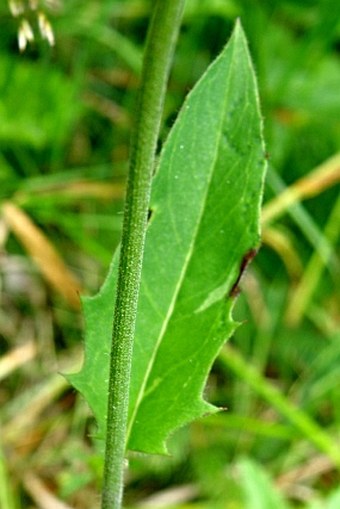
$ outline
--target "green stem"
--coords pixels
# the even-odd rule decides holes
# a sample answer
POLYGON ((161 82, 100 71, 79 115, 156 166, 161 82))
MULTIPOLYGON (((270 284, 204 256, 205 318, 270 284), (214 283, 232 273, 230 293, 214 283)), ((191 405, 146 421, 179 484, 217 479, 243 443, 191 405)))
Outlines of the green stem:
POLYGON ((143 66, 140 91, 134 131, 132 137, 131 156, 124 216, 113 330, 109 385, 106 443, 102 497, 102 509, 120 509, 122 505, 124 467, 126 448, 126 436, 132 352, 146 228, 151 183, 155 160, 155 154, 160 127, 167 82, 185 0, 156 0, 147 38, 143 66))

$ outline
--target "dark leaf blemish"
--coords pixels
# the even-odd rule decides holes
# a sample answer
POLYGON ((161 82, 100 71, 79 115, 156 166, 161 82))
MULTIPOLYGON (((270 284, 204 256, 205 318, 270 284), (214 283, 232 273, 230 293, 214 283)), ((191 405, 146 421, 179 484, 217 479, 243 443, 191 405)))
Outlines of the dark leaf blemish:
POLYGON ((148 210, 147 220, 148 224, 150 222, 153 214, 153 210, 151 209, 148 210))
POLYGON ((253 259, 256 255, 258 250, 254 248, 252 248, 243 257, 241 262, 238 276, 229 293, 229 297, 233 297, 234 298, 238 296, 240 292, 240 290, 239 285, 242 278, 245 273, 248 266, 253 259))

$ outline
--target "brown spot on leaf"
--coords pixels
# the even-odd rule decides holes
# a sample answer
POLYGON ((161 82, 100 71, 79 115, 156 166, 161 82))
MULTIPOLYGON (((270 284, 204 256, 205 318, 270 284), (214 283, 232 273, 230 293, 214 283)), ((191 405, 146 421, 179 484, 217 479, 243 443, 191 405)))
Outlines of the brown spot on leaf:
POLYGON ((238 276, 229 293, 229 297, 235 298, 239 295, 240 291, 239 285, 242 278, 246 271, 246 270, 250 263, 256 255, 258 250, 256 248, 252 248, 244 255, 241 262, 238 276))

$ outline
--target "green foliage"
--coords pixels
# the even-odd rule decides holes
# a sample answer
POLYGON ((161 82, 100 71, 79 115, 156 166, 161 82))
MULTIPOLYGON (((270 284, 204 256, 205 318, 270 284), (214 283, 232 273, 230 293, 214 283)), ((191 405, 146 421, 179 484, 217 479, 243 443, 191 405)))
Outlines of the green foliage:
POLYGON ((244 459, 240 461, 238 467, 241 478, 242 488, 244 495, 244 509, 287 509, 287 506, 279 492, 273 487, 272 482, 259 466, 248 460, 244 459))
MULTIPOLYGON (((204 392, 206 401, 228 410, 202 419, 172 435, 169 447, 172 457, 129 455, 130 472, 126 488, 126 507, 134 507, 149 497, 189 485, 194 491, 171 506, 177 509, 244 509, 243 478, 237 468, 240 457, 247 457, 278 487, 288 507, 321 509, 338 496, 339 473, 328 453, 316 445, 314 432, 303 433, 263 394, 266 384, 277 389, 281 397, 322 430, 338 456, 338 432, 340 420, 339 361, 339 238, 336 217, 339 186, 336 165, 326 188, 314 181, 314 194, 301 197, 263 228, 263 244, 243 283, 243 287, 233 311, 235 320, 244 322, 229 342, 247 367, 255 367, 263 383, 259 389, 250 384, 245 373, 236 373, 219 361, 214 365, 204 392), (287 308, 301 309, 298 322, 293 324, 287 319, 287 308), (310 295, 293 305, 305 278, 310 295), (285 485, 278 482, 286 475, 295 478, 285 485)), ((20 55, 17 46, 18 20, 11 17, 6 1, 0 4, 1 119, 0 174, 0 200, 9 200, 21 207, 55 246, 71 270, 80 278, 85 294, 94 294, 100 286, 119 238, 131 118, 140 71, 146 25, 152 4, 151 0, 87 0, 62 1, 62 9, 48 13, 57 41, 53 49, 38 38, 20 55)), ((163 140, 173 123, 184 97, 224 45, 238 16, 244 27, 259 85, 269 167, 265 190, 265 206, 302 177, 311 177, 315 168, 338 153, 340 144, 340 89, 338 0, 279 0, 256 2, 245 0, 188 0, 184 23, 175 59, 164 117, 163 140)), ((0 225, 1 254, 0 371, 4 377, 1 381, 1 436, 6 473, 0 497, 11 492, 18 508, 40 505, 23 482, 22 471, 34 472, 58 499, 72 507, 95 508, 101 477, 101 445, 90 439, 96 432, 92 414, 71 389, 57 396, 47 390, 55 371, 68 372, 77 370, 64 365, 64 355, 75 363, 73 347, 81 347, 82 319, 46 282, 41 272, 2 217, 0 225), (16 347, 29 339, 37 346, 35 357, 4 376, 3 363, 16 347), (77 459, 70 444, 76 438, 83 460, 77 459), (92 480, 77 490, 77 478, 88 478, 92 480), (33 396, 42 393, 40 408, 33 396), (58 367, 51 361, 57 357, 58 367)))
POLYGON ((39 67, 33 63, 14 61, 9 56, 0 59, 0 88, 2 100, 0 113, 1 117, 0 134, 0 139, 3 144, 9 145, 14 143, 31 146, 37 149, 42 149, 54 143, 58 144, 63 143, 69 137, 71 128, 77 121, 80 114, 81 106, 75 99, 77 90, 77 83, 67 79, 57 70, 48 70, 48 79, 46 79, 46 69, 39 67), (20 97, 25 97, 25 101, 18 106, 18 101, 20 97), (46 105, 50 106, 46 110, 46 105))
MULTIPOLYGON (((165 440, 173 430, 195 418, 216 410, 202 399, 203 387, 212 363, 224 341, 229 337, 235 327, 230 315, 235 295, 229 295, 237 281, 242 265, 259 244, 259 209, 265 165, 258 100, 255 80, 242 30, 238 25, 228 45, 189 95, 163 149, 153 187, 151 201, 151 216, 147 234, 135 339, 130 393, 129 448, 146 452, 166 452, 165 440)), ((69 377, 73 385, 83 393, 94 412, 103 437, 107 402, 108 355, 112 332, 112 309, 116 277, 116 256, 109 277, 98 296, 84 301, 87 330, 85 366, 79 374, 69 377)))

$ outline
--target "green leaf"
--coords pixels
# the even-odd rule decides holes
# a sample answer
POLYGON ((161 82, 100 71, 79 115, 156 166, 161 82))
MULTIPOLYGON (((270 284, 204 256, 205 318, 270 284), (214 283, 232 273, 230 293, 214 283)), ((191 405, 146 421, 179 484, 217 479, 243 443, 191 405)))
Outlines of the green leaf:
POLYGON ((262 467, 249 459, 245 458, 239 462, 238 469, 241 475, 240 485, 244 494, 244 509, 289 509, 283 497, 262 467))
MULTIPOLYGON (((128 443, 130 449, 153 453, 166 453, 166 439, 174 430, 198 417, 219 410, 203 399, 203 391, 210 368, 222 345, 236 327, 231 316, 239 276, 259 243, 259 215, 265 164, 256 81, 242 28, 238 23, 229 43, 188 96, 162 152, 158 170, 153 183, 151 202, 151 216, 147 233, 135 339, 131 380, 128 443)), ((87 329, 84 366, 80 373, 69 377, 72 384, 85 396, 97 419, 100 435, 104 437, 113 307, 118 256, 116 255, 105 283, 97 296, 83 301, 87 329)))
POLYGON ((308 505, 306 509, 338 509, 340 506, 340 489, 338 488, 337 488, 328 495, 326 499, 318 500, 312 500, 308 505))
POLYGON ((77 122, 82 110, 82 102, 74 99, 80 96, 79 88, 80 84, 78 80, 72 81, 55 68, 51 67, 47 70, 46 66, 37 67, 36 62, 29 62, 25 59, 15 59, 9 55, 5 57, 0 54, 0 138, 2 145, 12 144, 16 146, 20 144, 37 149, 46 148, 50 143, 54 146, 65 142, 73 126, 77 122), (25 100, 18 100, 24 96, 25 100))

